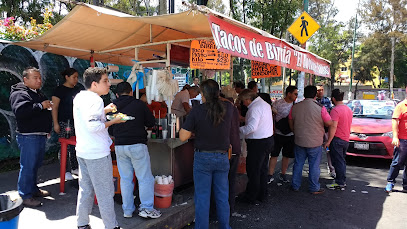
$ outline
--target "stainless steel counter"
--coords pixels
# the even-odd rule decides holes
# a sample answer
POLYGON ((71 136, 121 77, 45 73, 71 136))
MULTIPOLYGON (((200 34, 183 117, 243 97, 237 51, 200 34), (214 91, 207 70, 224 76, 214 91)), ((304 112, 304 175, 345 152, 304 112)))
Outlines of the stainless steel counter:
POLYGON ((193 168, 194 146, 194 141, 193 139, 183 142, 176 138, 174 139, 149 139, 147 143, 150 155, 152 172, 154 176, 159 175, 172 175, 174 180, 175 188, 185 184, 189 183, 193 181, 193 168))

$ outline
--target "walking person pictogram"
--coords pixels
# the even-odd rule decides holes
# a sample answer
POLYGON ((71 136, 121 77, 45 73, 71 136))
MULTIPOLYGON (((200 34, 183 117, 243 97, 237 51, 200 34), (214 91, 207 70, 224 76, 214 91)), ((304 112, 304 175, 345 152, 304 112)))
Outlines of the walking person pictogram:
POLYGON ((303 34, 304 29, 307 37, 308 37, 308 30, 307 32, 308 20, 307 22, 304 18, 304 16, 301 17, 302 23, 300 27, 302 27, 301 32, 301 36, 302 38, 303 34))

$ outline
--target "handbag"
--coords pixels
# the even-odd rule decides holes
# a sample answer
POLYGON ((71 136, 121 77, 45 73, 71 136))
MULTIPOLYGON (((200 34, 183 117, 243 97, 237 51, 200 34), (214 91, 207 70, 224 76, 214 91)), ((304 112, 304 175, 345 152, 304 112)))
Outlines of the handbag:
POLYGON ((282 134, 286 135, 292 132, 292 130, 290 128, 288 120, 288 116, 286 117, 285 117, 281 119, 277 122, 276 123, 276 128, 281 131, 282 134))
MULTIPOLYGON (((288 116, 285 117, 281 119, 277 122, 276 123, 276 128, 281 131, 282 134, 286 135, 292 132, 291 128, 290 128, 288 120, 288 116)), ((292 104, 294 105, 295 104, 295 100, 292 104)))

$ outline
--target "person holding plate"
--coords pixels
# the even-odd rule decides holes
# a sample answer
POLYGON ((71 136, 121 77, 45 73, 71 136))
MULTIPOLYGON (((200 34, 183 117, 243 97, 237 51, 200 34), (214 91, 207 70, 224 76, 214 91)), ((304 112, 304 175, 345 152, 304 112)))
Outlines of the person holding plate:
POLYGON ((153 208, 154 200, 154 178, 151 171, 151 165, 150 158, 147 146, 147 133, 144 127, 153 127, 155 124, 155 118, 148 108, 146 104, 142 101, 133 97, 132 89, 130 84, 126 82, 122 82, 117 85, 117 99, 112 102, 117 106, 117 111, 126 115, 131 118, 134 117, 134 119, 117 125, 111 126, 108 131, 115 137, 115 147, 116 157, 120 178, 120 184, 123 204, 124 218, 131 218, 135 209, 133 191, 134 191, 133 172, 135 172, 138 181, 139 189, 140 203, 138 215, 144 218, 160 218, 161 212, 153 208))

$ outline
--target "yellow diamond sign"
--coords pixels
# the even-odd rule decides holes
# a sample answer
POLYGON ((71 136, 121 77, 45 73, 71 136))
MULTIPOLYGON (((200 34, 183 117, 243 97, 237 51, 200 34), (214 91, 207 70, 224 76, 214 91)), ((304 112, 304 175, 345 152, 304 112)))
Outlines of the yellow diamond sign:
POLYGON ((300 16, 288 29, 289 32, 302 44, 304 44, 320 27, 316 21, 306 12, 304 11, 300 16))

